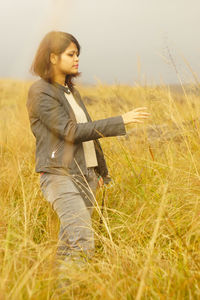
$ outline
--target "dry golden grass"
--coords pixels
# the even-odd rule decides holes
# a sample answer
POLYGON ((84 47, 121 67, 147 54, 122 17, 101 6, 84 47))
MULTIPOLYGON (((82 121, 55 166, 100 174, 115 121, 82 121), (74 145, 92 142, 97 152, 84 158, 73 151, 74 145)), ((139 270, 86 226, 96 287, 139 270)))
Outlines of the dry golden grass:
MULTIPOLYGON (((152 118, 143 127, 153 124, 168 124, 169 128, 175 123, 180 129, 179 139, 156 140, 150 141, 144 128, 141 136, 130 135, 129 139, 122 137, 111 137, 100 140, 105 154, 109 170, 114 183, 106 191, 103 224, 99 227, 99 207, 94 211, 93 221, 96 243, 96 254, 84 272, 68 270, 68 275, 73 283, 66 288, 66 295, 60 296, 55 285, 56 277, 52 270, 52 260, 55 250, 59 225, 58 219, 42 195, 39 186, 39 176, 35 172, 35 140, 30 130, 26 106, 27 92, 31 82, 25 82, 1 79, 0 84, 1 95, 0 104, 0 160, 1 164, 0 185, 0 205, 1 209, 0 228, 0 275, 0 299, 11 299, 15 300, 30 299, 129 299, 200 299, 200 173, 200 125, 198 121, 186 126, 183 122, 198 118, 200 114, 200 97, 192 93, 181 95, 172 95, 167 87, 155 87, 107 86, 99 84, 95 87, 78 86, 81 95, 94 99, 91 104, 85 103, 93 120, 121 114, 137 106, 147 106, 152 118)), ((101 206, 103 191, 99 190, 97 194, 97 202, 101 206)), ((127 125, 127 132, 136 126, 127 125)))

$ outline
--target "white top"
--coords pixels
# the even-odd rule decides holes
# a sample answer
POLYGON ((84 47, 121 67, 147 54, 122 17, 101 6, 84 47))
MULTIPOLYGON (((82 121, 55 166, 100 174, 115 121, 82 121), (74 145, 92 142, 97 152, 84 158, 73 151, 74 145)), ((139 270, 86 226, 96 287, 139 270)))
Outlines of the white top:
MULTIPOLYGON (((88 141, 82 142, 84 151, 84 154, 87 168, 88 167, 93 167, 98 165, 96 154, 96 153, 93 140, 88 141)), ((88 122, 87 118, 84 111, 83 110, 74 98, 72 93, 70 91, 70 94, 64 93, 66 98, 68 101, 74 112, 76 119, 77 123, 83 123, 88 122)))

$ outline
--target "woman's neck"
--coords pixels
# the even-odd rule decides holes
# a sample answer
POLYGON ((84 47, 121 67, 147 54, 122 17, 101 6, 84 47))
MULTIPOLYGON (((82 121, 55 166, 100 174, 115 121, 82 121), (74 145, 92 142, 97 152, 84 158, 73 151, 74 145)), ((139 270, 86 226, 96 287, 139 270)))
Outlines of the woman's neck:
POLYGON ((61 75, 63 74, 59 74, 53 77, 53 81, 59 83, 61 85, 65 86, 65 76, 61 75))

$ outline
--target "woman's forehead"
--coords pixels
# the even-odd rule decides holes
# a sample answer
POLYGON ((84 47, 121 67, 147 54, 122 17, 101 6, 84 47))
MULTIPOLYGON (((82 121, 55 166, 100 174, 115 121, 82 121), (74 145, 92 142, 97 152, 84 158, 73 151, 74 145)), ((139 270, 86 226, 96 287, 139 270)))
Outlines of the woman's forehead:
POLYGON ((77 47, 75 43, 71 42, 69 46, 67 47, 65 51, 70 52, 70 51, 74 51, 78 52, 78 51, 77 47))

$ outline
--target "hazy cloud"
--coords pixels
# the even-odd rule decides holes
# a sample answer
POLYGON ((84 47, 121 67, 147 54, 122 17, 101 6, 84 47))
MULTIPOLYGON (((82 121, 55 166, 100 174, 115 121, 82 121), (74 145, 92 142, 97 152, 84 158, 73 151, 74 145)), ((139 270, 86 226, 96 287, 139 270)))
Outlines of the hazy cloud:
POLYGON ((154 82, 160 83, 162 79, 166 83, 177 82, 177 77, 172 66, 168 64, 169 50, 184 81, 192 80, 192 73, 188 71, 181 54, 187 59, 194 71, 199 73, 200 61, 200 41, 198 37, 200 22, 199 14, 200 4, 199 0, 171 0, 167 1, 149 0, 108 0, 95 1, 91 0, 40 0, 28 1, 22 0, 14 1, 8 0, 1 3, 0 23, 1 45, 1 77, 32 78, 28 72, 31 63, 40 41, 49 30, 59 30, 69 32, 79 40, 82 48, 80 58, 80 69, 82 73, 81 82, 95 83, 97 78, 104 82, 111 83, 115 82, 132 84, 136 81, 144 82, 146 77, 147 83, 154 82))

